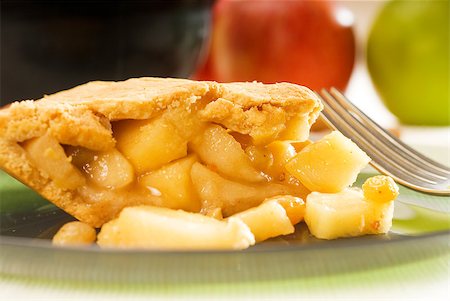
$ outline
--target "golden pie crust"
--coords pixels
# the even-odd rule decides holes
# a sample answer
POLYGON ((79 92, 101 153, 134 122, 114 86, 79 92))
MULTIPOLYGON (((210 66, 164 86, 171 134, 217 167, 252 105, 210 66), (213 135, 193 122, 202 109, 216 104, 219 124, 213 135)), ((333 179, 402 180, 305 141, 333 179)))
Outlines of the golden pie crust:
POLYGON ((143 203, 139 200, 132 200, 127 204, 114 205, 114 199, 106 194, 99 194, 95 199, 87 199, 74 190, 60 188, 44 173, 36 168, 29 159, 20 143, 49 133, 63 145, 79 146, 98 151, 107 151, 115 146, 111 122, 127 119, 149 119, 165 111, 176 110, 190 111, 196 103, 204 103, 198 113, 202 121, 218 124, 232 131, 247 135, 262 143, 272 140, 286 127, 286 122, 298 115, 306 116, 309 127, 317 118, 323 106, 314 93, 307 88, 290 83, 264 84, 256 82, 242 83, 229 83, 201 82, 183 79, 157 78, 136 78, 118 82, 90 82, 65 91, 46 96, 36 101, 27 100, 10 104, 0 110, 0 167, 8 173, 33 189, 65 211, 85 222, 97 227, 116 216, 123 207, 143 203))

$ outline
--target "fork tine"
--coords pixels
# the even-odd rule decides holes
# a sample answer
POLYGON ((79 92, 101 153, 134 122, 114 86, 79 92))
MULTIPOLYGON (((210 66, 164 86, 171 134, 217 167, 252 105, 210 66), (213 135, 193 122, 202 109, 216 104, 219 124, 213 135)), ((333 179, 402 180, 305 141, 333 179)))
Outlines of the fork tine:
MULTIPOLYGON (((385 145, 378 137, 376 133, 371 132, 358 117, 351 114, 339 103, 334 101, 331 95, 325 92, 323 92, 324 97, 328 100, 327 105, 336 111, 341 119, 344 120, 351 125, 354 130, 358 133, 358 137, 361 139, 367 140, 367 149, 373 151, 375 150, 385 157, 382 162, 388 162, 391 164, 403 163, 397 167, 406 172, 409 172, 419 179, 424 180, 417 172, 418 167, 409 160, 385 145)), ((445 176, 433 173, 425 169, 420 170, 432 178, 425 180, 431 183, 433 182, 428 180, 441 181, 446 179, 445 176)))
MULTIPOLYGON (((334 99, 332 95, 325 91, 323 92, 324 96, 329 102, 329 104, 343 116, 350 116, 355 120, 350 120, 350 118, 346 118, 348 122, 354 123, 362 136, 370 136, 372 144, 379 144, 389 155, 403 163, 402 167, 409 170, 411 173, 415 174, 419 171, 425 173, 430 177, 435 178, 440 181, 448 179, 450 172, 444 172, 441 168, 432 166, 428 163, 422 162, 414 158, 402 156, 402 150, 393 143, 392 142, 398 141, 390 135, 391 140, 387 140, 384 136, 380 136, 380 131, 376 129, 381 129, 377 124, 371 121, 376 127, 370 125, 368 121, 369 118, 360 111, 350 111, 351 108, 347 109, 347 104, 345 100, 338 101, 334 99)), ((387 134, 383 129, 382 133, 387 134)), ((406 156, 410 156, 407 153, 406 156)))
POLYGON ((407 179, 410 183, 420 184, 422 181, 432 185, 436 184, 436 181, 431 181, 418 175, 410 170, 406 170, 389 156, 385 156, 384 152, 374 146, 373 141, 368 141, 361 133, 357 131, 353 125, 349 125, 347 121, 342 118, 342 114, 337 113, 329 104, 327 101, 324 101, 324 109, 323 113, 328 120, 333 125, 346 136, 351 137, 354 142, 358 144, 359 147, 369 154, 372 159, 371 164, 381 171, 400 179, 400 178, 407 179), (382 162, 387 164, 378 164, 378 162, 382 162))
MULTIPOLYGON (((371 164, 378 170, 382 173, 392 176, 397 182, 411 188, 421 191, 423 191, 439 195, 449 195, 450 191, 442 191, 444 192, 436 191, 435 192, 436 188, 431 184, 425 185, 419 180, 415 178, 411 178, 409 173, 405 173, 398 169, 396 174, 395 174, 374 162, 383 162, 384 158, 380 158, 379 154, 369 153, 372 159, 371 164)), ((327 113, 327 105, 324 110, 324 120, 329 124, 337 123, 337 121, 330 117, 327 113)), ((348 131, 340 126, 340 131, 347 136, 352 137, 351 129, 348 131)), ((359 147, 363 148, 361 144, 360 142, 359 147)))
POLYGON ((350 113, 324 89, 322 92, 325 107, 323 113, 329 119, 328 122, 346 135, 353 138, 358 145, 372 157, 372 165, 384 173, 391 174, 398 182, 410 187, 436 194, 449 194, 448 183, 449 179, 443 175, 436 174, 422 168, 421 171, 428 174, 428 176, 421 176, 418 172, 417 167, 406 159, 398 154, 378 140, 378 134, 368 130, 363 123, 363 118, 350 113), (439 185, 442 191, 435 191, 439 185))
POLYGON ((381 135, 379 138, 388 145, 393 148, 401 152, 405 152, 406 153, 416 160, 416 163, 420 164, 424 168, 431 167, 442 172, 446 176, 450 175, 450 168, 435 161, 423 155, 410 147, 395 137, 390 133, 381 127, 370 118, 366 114, 360 110, 347 98, 343 95, 340 91, 333 87, 330 91, 330 94, 344 107, 351 112, 353 112, 361 118, 365 123, 366 127, 374 130, 381 135))

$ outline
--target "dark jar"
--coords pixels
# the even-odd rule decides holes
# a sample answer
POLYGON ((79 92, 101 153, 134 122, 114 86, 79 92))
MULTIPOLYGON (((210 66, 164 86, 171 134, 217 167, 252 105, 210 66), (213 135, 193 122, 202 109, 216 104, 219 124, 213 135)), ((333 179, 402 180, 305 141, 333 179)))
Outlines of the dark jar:
POLYGON ((202 54, 204 43, 209 33, 211 1, 191 1, 187 0, 169 1, 160 0, 156 1, 26 1, 1 1, 1 76, 0 97, 2 105, 15 100, 34 99, 93 80, 122 80, 132 77, 150 76, 177 77, 183 78, 190 76, 202 54))

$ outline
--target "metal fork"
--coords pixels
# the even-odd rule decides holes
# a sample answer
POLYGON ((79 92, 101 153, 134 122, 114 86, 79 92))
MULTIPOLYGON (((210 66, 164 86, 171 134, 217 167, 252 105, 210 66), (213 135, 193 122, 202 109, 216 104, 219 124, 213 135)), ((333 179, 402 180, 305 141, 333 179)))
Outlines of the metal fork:
POLYGON ((419 153, 382 128, 354 105, 340 92, 336 88, 331 88, 329 92, 324 88, 320 93, 316 93, 322 101, 324 105, 322 116, 326 123, 332 128, 336 129, 356 143, 361 149, 367 153, 372 160, 370 164, 382 173, 391 176, 399 183, 414 190, 436 195, 446 196, 450 195, 450 168, 433 160, 419 153))

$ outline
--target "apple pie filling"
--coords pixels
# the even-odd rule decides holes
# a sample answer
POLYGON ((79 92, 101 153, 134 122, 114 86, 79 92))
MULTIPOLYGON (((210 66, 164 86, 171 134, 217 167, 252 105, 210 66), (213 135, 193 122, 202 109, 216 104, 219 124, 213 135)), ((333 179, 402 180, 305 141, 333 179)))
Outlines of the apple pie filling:
MULTIPOLYGON (((321 238, 331 238, 387 231, 392 214, 391 205, 369 206, 363 199, 362 193, 354 190, 346 190, 356 179, 358 173, 370 160, 355 144, 338 132, 334 132, 315 142, 307 141, 308 121, 303 115, 287 122, 287 127, 279 131, 276 139, 267 140, 274 135, 260 132, 255 137, 227 129, 223 125, 202 120, 197 111, 191 109, 187 115, 175 117, 174 111, 167 111, 150 119, 142 120, 120 120, 112 122, 112 131, 116 146, 106 151, 96 151, 78 146, 62 145, 49 133, 21 144, 32 162, 60 187, 78 194, 93 206, 105 200, 111 200, 101 211, 102 224, 90 224, 97 227, 107 222, 99 237, 99 244, 140 247, 139 239, 132 240, 134 230, 123 236, 136 217, 147 214, 149 218, 157 214, 170 219, 191 221, 191 217, 183 215, 189 212, 197 213, 220 220, 227 219, 238 220, 232 230, 218 227, 233 238, 230 245, 208 245, 198 244, 204 247, 244 248, 253 243, 275 236, 294 232, 293 226, 304 218, 313 234, 321 238), (125 209, 119 218, 115 219, 123 208, 149 205, 153 208, 181 209, 184 213, 167 212, 162 209, 125 209), (342 234, 333 230, 340 222, 343 215, 350 225, 342 234), (344 214, 335 208, 338 202, 327 203, 331 199, 346 199, 344 214), (243 234, 242 222, 253 231, 253 240, 243 234), (119 226, 121 219, 127 219, 125 225, 119 226), (309 200, 309 211, 303 200, 309 200), (372 226, 364 224, 370 220, 372 226)), ((198 221, 196 216, 195 223, 211 223, 207 220, 198 221)), ((178 247, 170 244, 165 247, 178 247)), ((140 225, 136 228, 149 226, 140 225)))
MULTIPOLYGON (((116 142, 115 147, 105 151, 96 151, 77 146, 62 145, 49 134, 29 140, 22 144, 31 160, 58 185, 63 188, 76 191, 85 199, 93 203, 103 198, 115 200, 106 210, 111 212, 113 218, 124 207, 133 205, 146 204, 201 213, 229 216, 260 204, 264 199, 277 195, 292 195, 304 197, 310 192, 296 178, 286 173, 284 166, 308 141, 302 143, 279 140, 272 141, 265 145, 255 145, 251 136, 224 129, 222 125, 201 121, 194 112, 177 120, 172 119, 173 112, 169 111, 148 120, 122 120, 112 122, 113 136, 116 142)), ((291 126, 281 132, 280 136, 298 135, 298 119, 291 126)))

